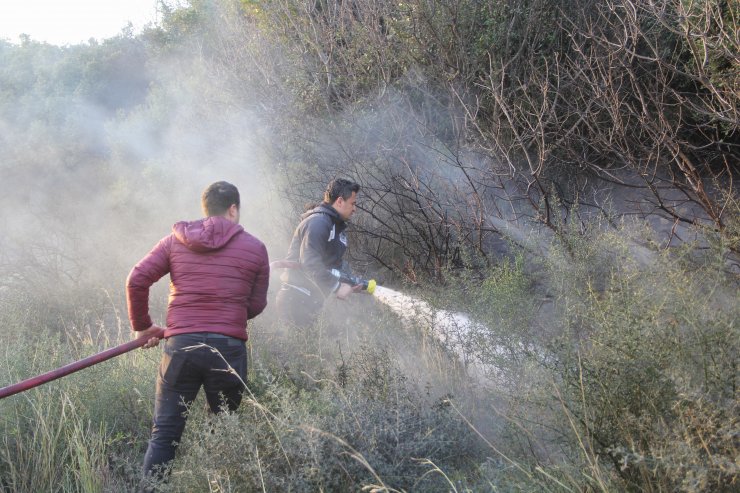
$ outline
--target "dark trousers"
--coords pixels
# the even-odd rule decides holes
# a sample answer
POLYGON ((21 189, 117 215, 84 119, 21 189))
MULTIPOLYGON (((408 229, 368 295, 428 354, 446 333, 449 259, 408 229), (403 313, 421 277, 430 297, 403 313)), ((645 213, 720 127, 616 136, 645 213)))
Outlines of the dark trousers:
POLYGON ((289 323, 299 327, 307 327, 313 324, 318 318, 321 312, 324 301, 324 296, 315 289, 310 295, 298 289, 283 284, 278 292, 276 296, 276 305, 281 322, 285 323, 289 323))
POLYGON ((176 445, 180 441, 186 422, 185 411, 194 400, 201 386, 204 387, 208 404, 211 412, 218 413, 225 406, 232 412, 240 405, 244 386, 240 380, 245 381, 247 362, 246 343, 242 340, 213 333, 193 333, 173 336, 164 341, 164 351, 161 361, 157 381, 152 433, 144 461, 144 476, 166 477, 166 469, 175 456, 176 445), (229 366, 235 371, 230 371, 229 366))

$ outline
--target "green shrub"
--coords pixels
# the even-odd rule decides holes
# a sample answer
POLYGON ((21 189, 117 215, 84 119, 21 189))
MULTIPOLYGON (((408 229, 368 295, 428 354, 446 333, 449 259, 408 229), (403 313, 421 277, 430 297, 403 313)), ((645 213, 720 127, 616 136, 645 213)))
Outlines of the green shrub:
POLYGON ((675 489, 685 491, 715 491, 729 488, 737 479, 737 468, 725 467, 737 453, 737 444, 722 437, 719 431, 726 428, 736 402, 736 366, 739 337, 737 323, 740 315, 736 281, 721 269, 723 263, 712 260, 719 252, 710 252, 698 259, 694 247, 657 252, 648 265, 625 260, 620 253, 628 250, 626 230, 617 235, 608 233, 592 239, 588 244, 603 247, 598 257, 606 258, 593 273, 602 279, 583 274, 589 271, 592 255, 579 249, 566 262, 561 256, 551 270, 562 323, 562 333, 550 342, 552 379, 564 417, 572 420, 561 425, 572 432, 584 454, 611 462, 612 469, 630 489, 675 489), (693 408, 716 418, 708 420, 702 434, 707 441, 697 449, 697 421, 685 413, 693 408), (603 275, 604 264, 611 270, 608 276, 603 275), (679 435, 688 440, 679 446, 679 435), (687 466, 685 457, 691 457, 691 466, 687 466))
POLYGON ((206 488, 209 480, 234 491, 354 491, 369 485, 384 485, 389 488, 423 491, 448 491, 442 475, 424 475, 428 465, 423 458, 450 470, 471 468, 483 450, 474 445, 469 428, 442 401, 432 402, 413 388, 396 365, 388 348, 363 346, 350 355, 332 379, 324 379, 311 389, 300 388, 286 375, 278 377, 264 369, 259 369, 252 387, 261 389, 245 400, 237 414, 209 417, 197 405, 193 410, 171 485, 174 489, 196 490, 206 488))

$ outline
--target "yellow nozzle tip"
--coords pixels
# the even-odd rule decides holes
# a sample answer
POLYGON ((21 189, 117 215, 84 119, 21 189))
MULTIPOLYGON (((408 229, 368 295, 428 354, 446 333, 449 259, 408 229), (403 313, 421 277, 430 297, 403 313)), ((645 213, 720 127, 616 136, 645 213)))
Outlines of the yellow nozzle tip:
POLYGON ((368 292, 369 294, 373 294, 375 290, 376 286, 376 281, 373 279, 372 279, 368 281, 367 293, 368 292))

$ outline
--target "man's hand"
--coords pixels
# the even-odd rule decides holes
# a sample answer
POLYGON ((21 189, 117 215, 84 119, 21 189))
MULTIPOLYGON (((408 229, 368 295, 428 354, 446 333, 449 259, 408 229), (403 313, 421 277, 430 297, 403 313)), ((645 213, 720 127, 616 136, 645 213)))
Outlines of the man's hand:
POLYGON ((363 290, 364 286, 360 284, 352 286, 352 285, 345 283, 341 283, 339 288, 337 289, 336 294, 337 298, 342 300, 346 300, 351 294, 359 292, 363 290))
MULTIPOLYGON (((341 283, 339 287, 336 292, 336 296, 338 299, 345 300, 353 293, 357 291, 355 288, 358 286, 353 287, 349 284, 345 283, 341 283)), ((362 285, 359 285, 361 290, 362 285)))
POLYGON ((160 339, 163 335, 164 329, 156 325, 152 325, 152 326, 146 329, 141 331, 135 332, 136 338, 141 339, 148 339, 146 343, 141 347, 145 349, 155 347, 159 344, 160 339))

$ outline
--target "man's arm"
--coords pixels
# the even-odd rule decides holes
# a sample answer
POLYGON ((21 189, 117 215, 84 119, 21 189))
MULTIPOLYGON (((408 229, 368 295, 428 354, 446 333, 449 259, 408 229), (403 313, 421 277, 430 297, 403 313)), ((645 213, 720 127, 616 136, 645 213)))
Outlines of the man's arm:
POLYGON ((143 258, 135 265, 129 274, 126 283, 126 293, 129 319, 133 331, 138 332, 152 328, 153 324, 149 312, 149 293, 150 287, 170 270, 169 255, 172 237, 168 236, 163 239, 143 258))
POLYGON ((255 281, 252 287, 252 291, 248 303, 248 319, 252 319, 261 313, 265 308, 267 304, 267 294, 269 283, 270 270, 269 263, 269 259, 264 243, 261 247, 260 258, 261 256, 261 266, 259 271, 255 278, 255 281))

